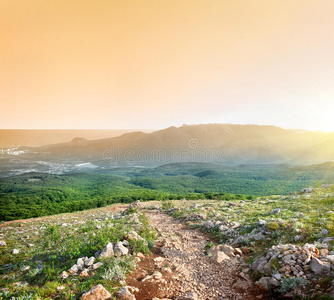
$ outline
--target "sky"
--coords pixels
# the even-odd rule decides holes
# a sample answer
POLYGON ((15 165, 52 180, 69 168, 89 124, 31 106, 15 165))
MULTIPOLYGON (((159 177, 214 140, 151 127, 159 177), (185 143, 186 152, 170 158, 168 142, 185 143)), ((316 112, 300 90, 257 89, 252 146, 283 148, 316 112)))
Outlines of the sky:
POLYGON ((93 0, 0 0, 0 129, 91 129, 148 128, 157 129, 185 124, 214 123, 264 124, 313 130, 334 131, 333 113, 334 109, 334 0, 165 0, 93 0))

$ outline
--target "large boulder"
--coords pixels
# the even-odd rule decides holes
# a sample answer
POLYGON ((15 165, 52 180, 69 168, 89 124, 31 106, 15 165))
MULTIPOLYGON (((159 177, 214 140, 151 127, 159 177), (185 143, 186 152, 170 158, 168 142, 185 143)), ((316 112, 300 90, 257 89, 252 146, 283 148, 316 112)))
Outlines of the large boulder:
POLYGON ((72 266, 68 271, 69 274, 72 275, 78 272, 79 270, 78 266, 76 264, 72 266))
POLYGON ((90 266, 90 270, 95 270, 102 266, 104 264, 101 262, 97 262, 99 263, 96 263, 90 266))
POLYGON ((128 254, 129 250, 125 247, 124 246, 122 242, 117 242, 115 245, 114 250, 115 256, 123 256, 128 254))
POLYGON ((326 255, 325 257, 329 262, 334 263, 334 255, 326 255))
POLYGON ((84 266, 84 262, 85 263, 83 259, 84 258, 80 258, 77 260, 77 264, 76 264, 79 270, 82 270, 84 266))
POLYGON ((95 257, 91 256, 93 257, 90 257, 87 261, 86 259, 85 266, 85 267, 89 267, 94 263, 95 257))
POLYGON ((228 260, 231 258, 222 251, 221 252, 217 246, 214 247, 210 248, 207 252, 207 253, 211 259, 219 263, 224 262, 222 261, 228 260))
POLYGON ((265 291, 268 291, 268 285, 270 278, 268 277, 261 277, 260 280, 259 280, 256 282, 255 283, 256 286, 265 291))
POLYGON ((282 209, 278 208, 273 210, 270 212, 273 214, 279 214, 281 210, 282 209))
POLYGON ((63 271, 59 276, 59 278, 63 279, 67 279, 65 278, 69 277, 68 273, 65 271, 63 271))
MULTIPOLYGON (((143 238, 136 232, 134 231, 130 231, 127 236, 128 239, 131 240, 142 240, 146 245, 147 243, 147 241, 143 238)), ((124 242, 123 243, 124 245, 124 242)))
POLYGON ((200 220, 206 219, 206 215, 203 214, 198 212, 194 212, 190 214, 185 220, 187 221, 187 220, 191 221, 200 220))
POLYGON ((235 257, 235 250, 232 246, 225 244, 223 245, 218 245, 211 248, 207 251, 208 255, 214 256, 214 254, 218 252, 222 252, 228 256, 229 257, 235 257))
POLYGON ((220 232, 229 230, 229 227, 225 225, 221 225, 219 228, 219 230, 220 232))
POLYGON ((89 277, 88 271, 86 269, 82 271, 79 275, 81 277, 89 277))
POLYGON ((205 228, 209 229, 213 229, 215 226, 214 222, 210 220, 206 221, 203 225, 205 228))
POLYGON ((127 287, 121 287, 116 293, 116 297, 121 300, 136 300, 135 296, 129 291, 127 287))
POLYGON ((329 262, 325 262, 320 260, 316 258, 312 258, 312 259, 309 265, 311 269, 314 273, 318 274, 324 270, 330 270, 330 264, 329 262))
POLYGON ((269 262, 262 265, 259 265, 258 269, 260 273, 264 274, 269 276, 272 272, 271 267, 271 262, 269 262))
POLYGON ((106 258, 114 256, 113 244, 112 243, 108 243, 104 248, 98 257, 101 258, 106 258))
POLYGON ((249 281, 241 279, 239 279, 233 284, 233 288, 238 289, 245 291, 246 291, 251 287, 251 283, 249 281))
POLYGON ((81 300, 102 300, 111 299, 111 294, 103 287, 104 286, 100 284, 96 286, 95 286, 90 290, 84 294, 82 295, 81 300))
POLYGON ((267 224, 267 222, 265 220, 261 219, 258 220, 258 225, 263 226, 267 224))
POLYGON ((224 245, 220 245, 218 246, 219 250, 224 252, 224 253, 230 257, 234 257, 235 255, 235 250, 232 246, 225 244, 224 245))

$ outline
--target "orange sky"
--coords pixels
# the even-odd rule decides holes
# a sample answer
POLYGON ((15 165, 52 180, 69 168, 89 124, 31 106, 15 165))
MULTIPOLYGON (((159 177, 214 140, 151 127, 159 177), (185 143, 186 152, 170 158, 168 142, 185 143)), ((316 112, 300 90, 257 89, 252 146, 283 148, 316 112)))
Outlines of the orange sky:
POLYGON ((301 128, 334 131, 333 113, 334 109, 334 1, 310 0, 246 0, 242 1, 206 0, 151 0, 118 0, 0 0, 0 128, 162 128, 167 126, 197 123, 243 123, 273 124, 289 128, 301 128))

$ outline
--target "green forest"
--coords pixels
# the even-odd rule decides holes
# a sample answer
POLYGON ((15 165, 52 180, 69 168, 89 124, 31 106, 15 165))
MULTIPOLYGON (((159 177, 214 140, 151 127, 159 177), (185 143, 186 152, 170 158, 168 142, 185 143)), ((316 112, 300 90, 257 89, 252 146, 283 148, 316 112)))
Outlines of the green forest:
POLYGON ((114 203, 128 203, 138 200, 146 201, 151 200, 178 199, 243 199, 274 194, 279 195, 288 194, 305 187, 334 182, 334 166, 329 163, 321 165, 305 167, 250 165, 231 167, 210 164, 196 163, 180 163, 145 169, 135 169, 117 168, 106 174, 76 173, 59 175, 39 173, 29 173, 0 179, 0 220, 5 221, 36 217, 101 207, 114 203))

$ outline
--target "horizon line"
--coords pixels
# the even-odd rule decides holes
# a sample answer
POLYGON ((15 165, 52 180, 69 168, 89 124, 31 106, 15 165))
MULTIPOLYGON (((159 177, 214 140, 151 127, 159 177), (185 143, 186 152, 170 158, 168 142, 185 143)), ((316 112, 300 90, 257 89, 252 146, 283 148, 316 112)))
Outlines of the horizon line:
POLYGON ((281 128, 285 130, 296 130, 312 132, 325 133, 331 133, 333 132, 321 129, 314 129, 316 130, 301 128, 287 128, 282 126, 270 124, 264 124, 248 123, 244 124, 240 123, 205 123, 185 124, 185 123, 179 126, 175 125, 171 125, 167 127, 155 128, 0 128, 1 131, 10 130, 24 130, 28 131, 37 130, 64 130, 68 131, 73 130, 98 130, 96 131, 102 130, 100 131, 107 130, 120 130, 143 131, 157 131, 173 127, 179 128, 185 126, 189 126, 212 125, 230 125, 251 126, 274 127, 281 128))

